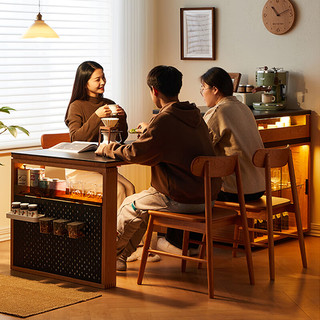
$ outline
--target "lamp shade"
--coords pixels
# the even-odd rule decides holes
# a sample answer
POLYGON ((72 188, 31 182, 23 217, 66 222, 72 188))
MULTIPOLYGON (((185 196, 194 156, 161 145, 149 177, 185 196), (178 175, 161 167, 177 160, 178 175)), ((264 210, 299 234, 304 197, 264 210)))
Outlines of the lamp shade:
POLYGON ((37 20, 32 24, 22 38, 39 38, 37 37, 46 38, 59 38, 59 37, 56 32, 43 21, 41 13, 39 12, 37 16, 37 20))

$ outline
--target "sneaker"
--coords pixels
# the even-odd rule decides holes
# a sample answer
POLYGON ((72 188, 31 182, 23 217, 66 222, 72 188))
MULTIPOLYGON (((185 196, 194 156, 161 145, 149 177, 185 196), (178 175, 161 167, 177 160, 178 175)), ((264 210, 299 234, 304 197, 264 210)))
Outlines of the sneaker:
POLYGON ((157 249, 167 252, 180 255, 182 254, 182 250, 176 247, 166 240, 164 237, 160 237, 157 242, 157 249))
MULTIPOLYGON (((176 247, 169 242, 163 237, 159 237, 157 243, 157 249, 167 252, 179 255, 182 255, 182 249, 176 247)), ((191 256, 195 256, 199 254, 199 247, 197 248, 190 248, 188 251, 188 255, 191 256)))
MULTIPOLYGON (((127 259, 127 262, 133 262, 131 261, 141 260, 142 253, 143 247, 139 246, 136 251, 131 254, 127 259)), ((158 254, 148 253, 148 256, 147 261, 150 262, 157 262, 161 260, 160 256, 158 254)))
POLYGON ((119 271, 126 271, 127 269, 126 259, 122 258, 124 257, 119 257, 118 259, 117 257, 116 264, 116 270, 119 271))

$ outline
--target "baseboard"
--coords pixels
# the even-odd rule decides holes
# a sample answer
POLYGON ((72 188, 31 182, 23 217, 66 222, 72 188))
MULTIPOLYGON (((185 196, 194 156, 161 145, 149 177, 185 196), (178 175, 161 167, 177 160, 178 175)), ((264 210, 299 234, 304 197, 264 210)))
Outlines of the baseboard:
POLYGON ((11 240, 10 239, 10 228, 3 228, 1 229, 0 230, 0 242, 5 241, 11 240))
POLYGON ((309 233, 307 234, 314 236, 320 237, 320 224, 312 223, 311 224, 311 229, 309 233))

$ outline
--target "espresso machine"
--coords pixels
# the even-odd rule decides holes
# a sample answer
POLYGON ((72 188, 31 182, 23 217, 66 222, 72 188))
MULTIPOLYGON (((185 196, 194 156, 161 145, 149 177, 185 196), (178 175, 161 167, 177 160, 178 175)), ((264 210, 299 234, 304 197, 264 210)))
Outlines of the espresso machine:
POLYGON ((283 70, 282 68, 273 68, 269 69, 266 65, 265 67, 259 67, 256 71, 256 86, 255 91, 263 91, 260 102, 253 102, 253 108, 257 110, 280 110, 286 107, 286 98, 287 86, 288 72, 283 70))

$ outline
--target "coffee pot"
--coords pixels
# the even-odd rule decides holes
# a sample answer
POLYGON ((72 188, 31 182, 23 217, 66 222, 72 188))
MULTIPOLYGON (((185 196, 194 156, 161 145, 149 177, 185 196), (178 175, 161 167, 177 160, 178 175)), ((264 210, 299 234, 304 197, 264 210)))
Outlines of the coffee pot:
POLYGON ((257 68, 256 73, 256 86, 255 91, 264 91, 261 96, 261 102, 253 102, 253 108, 257 110, 280 110, 286 107, 286 100, 287 84, 288 72, 283 70, 282 68, 272 68, 270 69, 266 66, 257 68))

